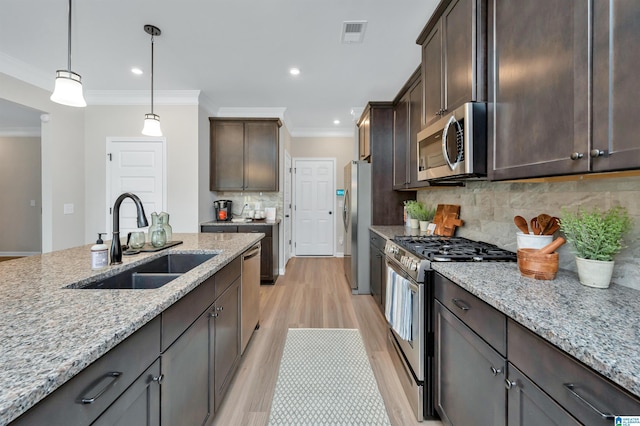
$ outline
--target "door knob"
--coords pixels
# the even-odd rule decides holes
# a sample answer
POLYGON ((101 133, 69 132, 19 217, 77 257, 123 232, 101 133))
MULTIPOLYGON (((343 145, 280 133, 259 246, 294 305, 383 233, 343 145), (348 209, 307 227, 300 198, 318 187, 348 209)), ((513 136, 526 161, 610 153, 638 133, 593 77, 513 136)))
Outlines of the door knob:
POLYGON ((329 211, 329 215, 333 214, 332 213, 332 211, 329 211))

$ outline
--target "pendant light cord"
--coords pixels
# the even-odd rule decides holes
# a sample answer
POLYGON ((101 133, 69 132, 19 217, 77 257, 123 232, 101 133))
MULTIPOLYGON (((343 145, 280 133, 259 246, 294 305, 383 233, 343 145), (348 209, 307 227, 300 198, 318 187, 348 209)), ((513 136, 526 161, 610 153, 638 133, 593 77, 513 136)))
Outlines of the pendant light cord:
POLYGON ((154 36, 152 33, 151 38, 151 114, 154 114, 154 75, 153 77, 154 71, 154 36))
POLYGON ((71 35, 72 27, 71 29, 72 9, 72 0, 69 0, 68 13, 68 71, 71 71, 71 39, 71 35))

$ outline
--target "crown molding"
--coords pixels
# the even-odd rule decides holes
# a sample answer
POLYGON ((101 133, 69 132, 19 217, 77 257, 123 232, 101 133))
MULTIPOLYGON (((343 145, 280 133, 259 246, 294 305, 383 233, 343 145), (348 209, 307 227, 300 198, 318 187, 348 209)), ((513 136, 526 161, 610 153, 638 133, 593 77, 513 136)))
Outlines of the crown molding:
MULTIPOLYGON (((149 90, 89 90, 85 92, 85 97, 89 105, 146 105, 150 104, 150 97, 151 95, 149 90)), ((154 90, 154 105, 199 105, 198 99, 200 95, 200 90, 154 90)))
POLYGON ((295 128, 291 133, 291 137, 297 138, 308 137, 354 137, 355 133, 355 129, 333 128, 295 128))
POLYGON ((286 113, 287 107, 220 107, 214 115, 217 117, 243 117, 266 118, 280 118, 287 130, 293 129, 293 123, 286 113))
POLYGON ((17 79, 48 91, 53 90, 55 79, 55 72, 48 74, 32 66, 13 57, 0 52, 0 72, 17 79))
POLYGON ((41 137, 41 127, 0 127, 0 137, 41 137))

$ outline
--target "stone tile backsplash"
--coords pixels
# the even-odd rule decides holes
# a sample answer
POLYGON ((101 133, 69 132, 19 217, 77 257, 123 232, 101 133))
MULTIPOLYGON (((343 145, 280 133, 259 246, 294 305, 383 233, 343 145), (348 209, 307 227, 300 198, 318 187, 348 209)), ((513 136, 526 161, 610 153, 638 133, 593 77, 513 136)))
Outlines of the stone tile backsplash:
MULTIPOLYGON (((530 182, 499 182, 477 181, 469 182, 463 187, 424 190, 417 193, 417 199, 427 205, 448 204, 457 204, 461 206, 461 217, 465 222, 463 226, 457 229, 456 235, 472 239, 490 242, 507 249, 516 251, 516 228, 512 220, 515 215, 521 215, 528 220, 541 213, 561 217, 561 210, 564 206, 573 210, 579 206, 589 208, 596 206, 605 209, 615 205, 621 205, 627 208, 634 221, 634 227, 624 240, 627 246, 617 256, 612 282, 640 290, 640 177, 596 178, 588 176, 571 181, 534 183, 530 182)), ((560 250, 560 268, 575 271, 574 255, 569 245, 565 244, 560 250)))
MULTIPOLYGON (((282 219, 283 192, 216 192, 214 200, 231 200, 233 203, 233 214, 239 216, 245 203, 249 203, 249 208, 253 209, 256 202, 262 203, 262 210, 266 207, 276 207, 276 219, 282 219)), ((213 204, 210 208, 213 210, 213 204)), ((213 212, 211 217, 213 218, 213 212)))

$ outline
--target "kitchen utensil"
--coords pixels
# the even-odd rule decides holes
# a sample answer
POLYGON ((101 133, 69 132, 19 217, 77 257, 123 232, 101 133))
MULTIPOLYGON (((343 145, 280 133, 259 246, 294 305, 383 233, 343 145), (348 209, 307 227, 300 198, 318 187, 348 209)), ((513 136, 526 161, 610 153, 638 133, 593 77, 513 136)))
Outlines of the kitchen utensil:
POLYGON ((551 235, 555 233, 560 227, 559 220, 557 217, 552 217, 547 226, 543 231, 544 236, 545 235, 551 235))
POLYGON ((515 216, 514 218, 514 222, 517 227, 524 233, 522 234, 529 234, 529 227, 527 221, 524 217, 520 216, 515 216))
POLYGON ((558 237, 558 238, 549 244, 535 252, 537 254, 548 254, 552 253, 558 248, 565 243, 565 239, 562 237, 558 237))
POLYGON ((551 216, 547 214, 540 214, 537 216, 537 220, 540 230, 540 234, 543 234, 544 231, 548 225, 551 219, 551 216))
POLYGON ((540 254, 537 249, 526 249, 518 249, 517 254, 517 261, 520 272, 523 276, 540 280, 553 280, 555 277, 558 270, 558 264, 559 256, 557 252, 546 254, 540 254))
POLYGON ((453 236, 455 232, 455 227, 463 225, 463 221, 458 219, 460 210, 460 206, 458 205, 439 204, 437 207, 433 222, 437 225, 433 235, 448 236, 453 236))
POLYGON ((540 235, 542 231, 538 223, 537 217, 535 217, 531 219, 530 223, 531 229, 534 235, 540 235))

